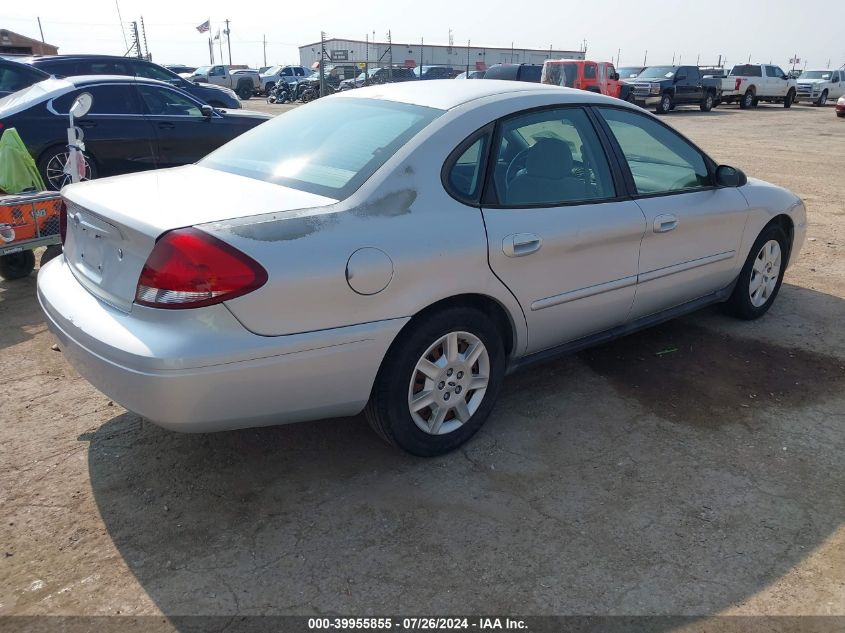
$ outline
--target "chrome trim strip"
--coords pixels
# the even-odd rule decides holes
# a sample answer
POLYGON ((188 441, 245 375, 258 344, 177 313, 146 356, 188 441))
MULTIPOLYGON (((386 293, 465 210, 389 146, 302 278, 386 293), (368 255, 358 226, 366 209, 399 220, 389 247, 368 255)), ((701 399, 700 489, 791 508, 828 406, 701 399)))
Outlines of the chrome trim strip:
POLYGON ((697 259, 639 274, 639 283, 647 282, 696 268, 733 258, 737 251, 729 251, 697 259))
POLYGON ((530 307, 532 312, 563 304, 568 302, 593 296, 607 292, 632 286, 637 283, 637 276, 631 276, 616 280, 580 289, 538 300, 532 303, 530 307))

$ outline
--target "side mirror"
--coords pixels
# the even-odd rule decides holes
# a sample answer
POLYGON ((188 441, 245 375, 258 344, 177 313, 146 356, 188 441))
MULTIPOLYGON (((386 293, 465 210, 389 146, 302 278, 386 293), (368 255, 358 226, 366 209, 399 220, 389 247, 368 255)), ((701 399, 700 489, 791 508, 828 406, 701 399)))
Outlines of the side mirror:
POLYGON ((740 169, 725 165, 719 165, 716 170, 716 182, 719 187, 740 187, 747 184, 747 177, 740 169))
POLYGON ((610 79, 614 81, 618 81, 620 80, 620 76, 618 72, 614 72, 610 77, 610 79))
POLYGON ((82 92, 74 101, 70 109, 70 114, 72 114, 74 118, 80 118, 85 116, 91 109, 93 102, 93 97, 90 93, 82 92))
POLYGON ((210 119, 212 116, 214 112, 214 108, 210 105, 201 105, 201 110, 202 114, 206 119, 210 119))

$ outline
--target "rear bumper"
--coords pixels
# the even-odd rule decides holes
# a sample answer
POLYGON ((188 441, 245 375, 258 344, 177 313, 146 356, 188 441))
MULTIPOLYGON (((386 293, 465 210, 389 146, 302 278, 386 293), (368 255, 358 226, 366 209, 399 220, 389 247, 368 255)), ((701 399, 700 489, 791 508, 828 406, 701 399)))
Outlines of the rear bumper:
POLYGON ((58 339, 67 359, 91 384, 124 407, 164 427, 177 431, 200 432, 260 426, 355 414, 364 408, 385 352, 407 319, 398 319, 294 335, 272 337, 258 336, 245 329, 223 304, 195 310, 159 310, 134 306, 131 314, 122 313, 97 300, 77 282, 60 256, 39 271, 38 296, 49 326, 58 339))

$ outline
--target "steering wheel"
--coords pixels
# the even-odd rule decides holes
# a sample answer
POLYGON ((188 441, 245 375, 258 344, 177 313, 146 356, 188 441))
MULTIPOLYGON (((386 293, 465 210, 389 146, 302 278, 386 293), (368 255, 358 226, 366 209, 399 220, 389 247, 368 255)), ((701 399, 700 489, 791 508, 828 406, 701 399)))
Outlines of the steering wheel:
POLYGON ((524 169, 528 152, 532 149, 529 147, 517 153, 509 163, 507 168, 505 181, 506 187, 509 187, 521 169, 524 169))

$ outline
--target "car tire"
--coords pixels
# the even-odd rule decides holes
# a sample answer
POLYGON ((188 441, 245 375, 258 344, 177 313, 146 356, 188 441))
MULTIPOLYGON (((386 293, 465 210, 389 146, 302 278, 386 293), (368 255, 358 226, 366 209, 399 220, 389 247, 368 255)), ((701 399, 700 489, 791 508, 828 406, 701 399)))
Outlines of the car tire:
POLYGON ((275 82, 268 82, 265 87, 265 96, 269 96, 273 90, 275 86, 275 82))
POLYGON ((836 113, 837 117, 841 118, 845 118, 845 112, 838 112, 836 113))
POLYGON ((752 105, 753 108, 757 108, 759 106, 760 100, 760 99, 755 97, 753 100, 752 105))
POLYGON ((818 99, 815 103, 816 106, 822 107, 826 105, 828 96, 828 91, 824 90, 818 99))
POLYGON ((414 455, 425 457, 438 456, 454 450, 470 439, 484 423, 492 410, 504 376, 506 361, 501 334, 489 316, 474 308, 454 307, 413 322, 389 350, 377 375, 365 413, 370 425, 386 441, 414 455))
POLYGON ((15 253, 0 256, 0 276, 7 280, 16 280, 26 277, 34 270, 35 264, 35 257, 32 250, 26 250, 15 253))
POLYGON ((47 247, 40 257, 39 262, 39 267, 42 268, 51 260, 58 256, 58 255, 62 254, 63 250, 61 245, 55 244, 47 247))
POLYGON ((661 95, 661 99, 657 106, 656 110, 655 110, 657 114, 666 114, 673 108, 672 97, 668 92, 661 95))
POLYGON ((790 89, 787 94, 783 102, 784 108, 788 109, 792 106, 795 101, 795 90, 790 89))
POLYGON ((715 102, 715 98, 713 92, 708 92, 704 99, 700 105, 700 110, 704 112, 709 112, 713 109, 715 102))
POLYGON ((248 81, 242 81, 238 86, 236 93, 241 100, 248 100, 251 98, 253 91, 253 84, 248 81))
MULTIPOLYGON (((46 188, 50 190, 59 190, 65 185, 72 181, 69 176, 62 174, 62 169, 67 160, 68 150, 66 145, 56 145, 43 152, 39 158, 37 166, 46 188)), ((86 164, 86 174, 83 180, 91 180, 97 177, 96 161, 89 153, 83 152, 86 164)))
POLYGON ((789 241, 783 229, 778 224, 769 224, 760 234, 751 249, 739 276, 735 287, 730 297, 723 307, 727 313, 740 319, 749 320, 757 319, 768 311, 775 299, 781 286, 789 255, 789 241))
POLYGON ((749 109, 754 106, 755 100, 753 91, 749 90, 744 94, 740 100, 740 109, 749 109))

